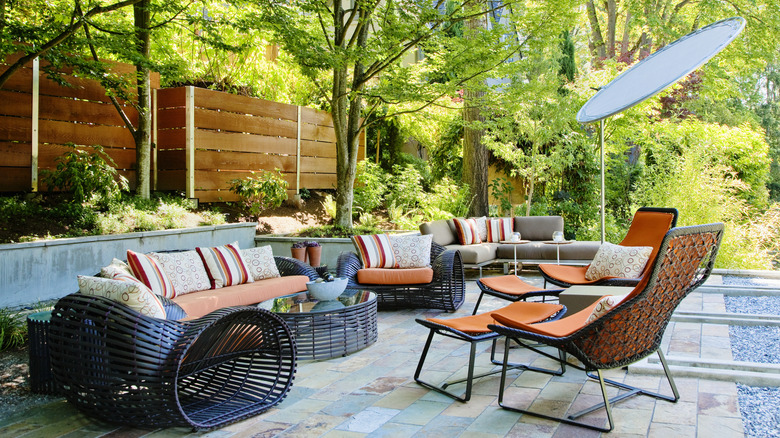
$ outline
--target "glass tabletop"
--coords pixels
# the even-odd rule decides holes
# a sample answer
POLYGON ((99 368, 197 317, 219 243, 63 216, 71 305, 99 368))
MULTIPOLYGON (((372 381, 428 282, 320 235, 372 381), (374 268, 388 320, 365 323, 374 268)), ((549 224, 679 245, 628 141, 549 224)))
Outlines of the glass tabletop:
POLYGON ((346 289, 336 300, 324 301, 319 301, 315 299, 305 291, 294 294, 287 295, 264 301, 258 304, 258 307, 272 312, 289 314, 302 313, 324 312, 338 310, 368 302, 375 298, 374 292, 356 289, 346 289))

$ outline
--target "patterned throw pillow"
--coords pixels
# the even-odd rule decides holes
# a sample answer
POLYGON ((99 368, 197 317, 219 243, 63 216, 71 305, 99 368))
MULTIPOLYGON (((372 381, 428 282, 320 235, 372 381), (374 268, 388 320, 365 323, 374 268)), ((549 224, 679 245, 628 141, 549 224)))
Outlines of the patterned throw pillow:
POLYGON ((397 268, 418 268, 429 267, 431 262, 430 257, 431 253, 432 235, 388 235, 397 264, 397 268))
POLYGON ((128 249, 127 254, 128 263, 135 277, 149 287, 154 294, 173 299, 176 295, 175 289, 173 285, 158 262, 154 258, 142 253, 137 253, 128 249))
POLYGON ((466 245, 479 243, 483 242, 480 238, 477 224, 475 219, 465 219, 455 218, 453 221, 455 228, 456 234, 461 245, 466 245))
POLYGON ((196 250, 202 259, 209 277, 211 279, 212 289, 248 283, 254 281, 244 260, 243 259, 237 242, 223 246, 206 248, 197 247, 196 250))
POLYGON ((651 253, 653 248, 644 246, 638 247, 622 246, 604 242, 600 247, 585 274, 585 278, 590 281, 596 280, 607 277, 634 278, 638 278, 643 271, 651 253))
POLYGON ((153 252, 148 254, 156 260, 172 283, 176 296, 198 291, 206 290, 211 288, 211 283, 200 256, 196 251, 185 251, 181 252, 159 253, 153 252))
POLYGON ((495 219, 489 219, 487 222, 487 242, 498 242, 508 240, 510 239, 513 233, 512 226, 512 218, 499 218, 495 219))
POLYGON ((487 224, 488 218, 484 217, 479 217, 473 218, 476 223, 479 236, 482 242, 487 242, 488 236, 487 224))
POLYGON ((143 290, 137 283, 106 278, 83 276, 78 276, 79 291, 83 294, 88 295, 105 297, 122 304, 144 315, 156 318, 166 318, 166 312, 159 298, 147 289, 143 290))
POLYGON ((364 268, 393 268, 397 267, 395 256, 387 234, 378 234, 376 235, 364 235, 352 236, 353 243, 357 251, 361 258, 364 268))
POLYGON ((587 322, 588 323, 592 322, 602 316, 622 302, 622 300, 627 296, 614 296, 608 295, 601 298, 598 303, 594 308, 590 316, 588 317, 587 322))
POLYGON ((267 278, 272 278, 281 277, 273 255, 271 245, 266 246, 249 248, 241 250, 242 256, 252 276, 254 281, 256 281, 267 278))

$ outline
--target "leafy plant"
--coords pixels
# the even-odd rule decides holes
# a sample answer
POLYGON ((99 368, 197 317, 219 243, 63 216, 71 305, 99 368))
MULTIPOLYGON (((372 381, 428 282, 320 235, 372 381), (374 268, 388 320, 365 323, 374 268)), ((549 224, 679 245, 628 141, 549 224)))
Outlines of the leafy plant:
POLYGON ((342 227, 337 225, 326 225, 303 229, 296 233, 297 236, 308 237, 336 237, 343 238, 350 237, 354 235, 365 235, 382 233, 382 230, 375 227, 369 227, 361 225, 358 225, 351 228, 342 227))
POLYGON ((390 191, 386 198, 390 204, 409 210, 417 206, 419 200, 423 198, 424 192, 422 184, 422 176, 417 168, 410 163, 403 167, 399 166, 394 166, 394 176, 390 184, 390 191))
POLYGON ((264 211, 268 209, 277 207, 281 205, 283 201, 287 199, 287 189, 289 185, 280 170, 276 169, 275 171, 261 171, 257 177, 254 171, 250 176, 243 179, 235 179, 231 181, 230 191, 238 195, 240 201, 248 210, 250 214, 257 216, 264 211))
POLYGON ((71 193, 73 202, 81 203, 95 199, 100 203, 105 203, 119 198, 122 191, 128 190, 128 183, 126 178, 118 174, 113 160, 103 149, 100 145, 92 145, 93 152, 79 149, 72 143, 67 143, 68 151, 56 158, 56 167, 54 171, 42 170, 42 181, 47 184, 50 191, 56 189, 71 193))
POLYGON ((511 195, 514 190, 514 187, 508 179, 503 177, 497 177, 488 185, 491 190, 491 195, 500 202, 500 214, 506 215, 510 215, 512 211, 511 195))
POLYGON ((364 160, 358 163, 357 174, 355 181, 353 206, 366 212, 372 211, 381 205, 387 189, 386 181, 388 177, 383 171, 380 166, 369 161, 364 160))
POLYGON ((335 219, 337 210, 337 206, 335 201, 332 195, 328 194, 321 203, 325 212, 330 218, 335 219))
POLYGON ((27 333, 26 322, 20 313, 7 308, 2 308, 0 311, 0 352, 12 348, 19 348, 25 345, 27 341, 27 333))

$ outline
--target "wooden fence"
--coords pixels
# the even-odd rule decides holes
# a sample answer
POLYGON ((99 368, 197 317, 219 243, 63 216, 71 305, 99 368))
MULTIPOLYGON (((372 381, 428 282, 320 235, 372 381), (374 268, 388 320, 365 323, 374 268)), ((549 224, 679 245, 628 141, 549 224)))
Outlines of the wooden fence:
MULTIPOLYGON (((335 135, 330 115, 323 111, 192 87, 159 89, 159 75, 153 75, 154 130, 153 179, 156 190, 179 190, 202 202, 231 201, 237 199, 229 190, 230 180, 251 175, 252 171, 280 169, 288 182, 291 195, 302 188, 315 189, 336 188, 336 158, 335 135)), ((81 147, 100 144, 116 163, 118 171, 134 185, 136 163, 135 142, 99 83, 63 73, 62 78, 73 87, 64 87, 40 74, 36 60, 15 74, 0 91, 0 192, 38 190, 38 170, 55 168, 55 158, 65 152, 64 144, 71 142, 81 147)), ((116 64, 116 71, 134 74, 133 65, 116 64)), ((133 123, 137 122, 137 112, 129 105, 125 109, 133 123)), ((364 157, 365 136, 361 136, 359 157, 364 157)), ((15 61, 19 56, 6 58, 7 63, 15 61)))
MULTIPOLYGON (((73 76, 69 71, 60 72, 60 78, 71 86, 62 86, 40 73, 40 62, 36 59, 15 73, 0 91, 0 192, 37 190, 39 186, 39 169, 53 169, 56 164, 55 159, 66 151, 65 144, 71 142, 90 150, 89 146, 99 144, 115 162, 119 173, 123 175, 134 185, 135 179, 135 145, 132 135, 107 97, 105 89, 96 81, 73 76)), ((111 69, 118 73, 135 74, 134 67, 126 64, 114 63, 111 69)), ((138 113, 131 105, 125 105, 124 110, 132 122, 137 123, 138 113)), ((152 88, 159 88, 159 75, 152 75, 152 88)), ((6 57, 6 65, 19 59, 19 54, 6 57)))
MULTIPOLYGON (((237 199, 228 189, 231 180, 251 175, 252 171, 280 169, 284 174, 292 194, 301 188, 320 189, 336 188, 336 155, 335 134, 330 114, 322 111, 194 87, 181 87, 157 90, 157 141, 156 180, 158 190, 184 190, 188 198, 198 198, 201 202, 230 201, 237 199)), ((362 136, 359 156, 364 156, 365 140, 362 136)))

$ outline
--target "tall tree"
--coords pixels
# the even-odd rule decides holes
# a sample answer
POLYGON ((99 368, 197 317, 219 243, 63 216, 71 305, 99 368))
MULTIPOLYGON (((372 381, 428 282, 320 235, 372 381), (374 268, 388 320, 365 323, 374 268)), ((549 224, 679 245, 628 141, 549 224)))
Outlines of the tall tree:
MULTIPOLYGON (((482 98, 485 94, 484 79, 478 82, 474 81, 466 85, 464 92, 464 106, 463 110, 464 126, 463 151, 463 182, 469 186, 471 196, 468 212, 469 216, 488 216, 489 199, 488 194, 488 177, 489 155, 488 151, 482 140, 484 130, 482 126, 484 119, 481 113, 482 98)), ((487 17, 482 13, 468 21, 466 38, 473 38, 474 32, 487 26, 487 17)))

